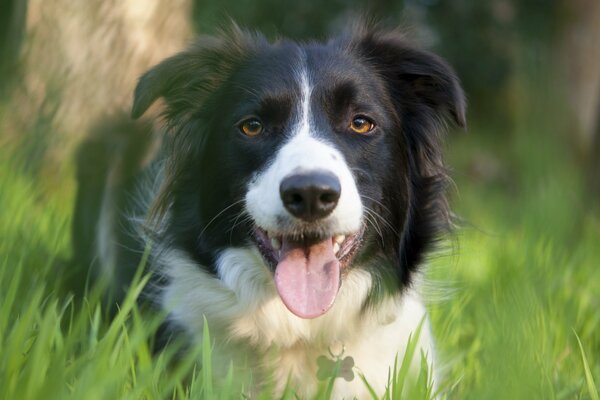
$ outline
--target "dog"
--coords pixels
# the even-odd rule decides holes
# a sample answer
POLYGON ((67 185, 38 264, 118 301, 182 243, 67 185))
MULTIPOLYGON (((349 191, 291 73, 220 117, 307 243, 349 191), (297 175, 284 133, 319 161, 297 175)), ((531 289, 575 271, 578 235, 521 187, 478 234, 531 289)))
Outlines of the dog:
MULTIPOLYGON (((371 398, 361 375, 378 395, 385 393, 391 371, 403 358, 410 336, 419 330, 417 347, 435 369, 434 347, 424 304, 416 287, 425 257, 451 226, 451 216, 445 194, 449 179, 442 157, 442 138, 449 122, 465 127, 465 96, 455 72, 443 59, 410 43, 401 32, 360 25, 327 42, 269 41, 261 35, 234 27, 218 36, 201 38, 184 51, 160 63, 141 76, 135 90, 131 120, 105 125, 82 146, 78 159, 79 189, 74 220, 75 253, 82 263, 92 264, 97 276, 110 276, 117 303, 122 296, 145 248, 150 247, 148 268, 154 278, 145 296, 167 313, 167 329, 198 342, 206 320, 215 341, 212 357, 226 368, 231 363, 252 372, 255 390, 267 387, 279 396, 289 384, 302 398, 315 395, 321 380, 334 379, 333 398, 371 398), (141 118, 158 99, 162 99, 162 125, 153 136, 148 122, 141 118)), ((418 371, 418 355, 410 365, 418 371)))

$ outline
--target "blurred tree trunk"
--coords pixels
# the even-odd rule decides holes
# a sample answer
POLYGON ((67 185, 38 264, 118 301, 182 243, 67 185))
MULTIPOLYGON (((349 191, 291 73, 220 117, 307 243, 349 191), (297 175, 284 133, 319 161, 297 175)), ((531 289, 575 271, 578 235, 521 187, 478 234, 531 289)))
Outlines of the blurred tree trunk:
POLYGON ((564 15, 565 25, 559 40, 559 58, 563 63, 566 79, 565 81, 569 107, 574 119, 572 131, 577 146, 584 156, 589 157, 597 132, 596 126, 597 114, 600 109, 600 0, 562 0, 561 10, 564 15))
POLYGON ((562 0, 562 10, 565 15, 566 22, 559 43, 559 59, 562 60, 566 78, 565 83, 568 103, 573 120, 570 132, 583 162, 587 167, 588 185, 595 200, 600 200, 600 0, 562 0))
POLYGON ((58 157, 65 155, 80 138, 85 135, 91 124, 108 114, 129 111, 133 90, 138 76, 155 63, 183 48, 191 35, 191 0, 92 0, 84 1, 62 0, 30 0, 26 18, 26 36, 22 53, 20 82, 12 92, 9 104, 10 111, 1 122, 0 133, 6 137, 0 139, 19 142, 25 138, 46 155, 46 148, 58 153, 58 157))

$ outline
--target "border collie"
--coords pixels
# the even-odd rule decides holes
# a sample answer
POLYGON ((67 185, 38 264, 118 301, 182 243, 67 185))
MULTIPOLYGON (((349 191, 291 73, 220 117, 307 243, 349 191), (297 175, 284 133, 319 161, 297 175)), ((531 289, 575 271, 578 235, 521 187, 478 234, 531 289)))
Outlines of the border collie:
POLYGON ((465 97, 454 71, 439 57, 414 47, 401 33, 360 26, 326 43, 268 39, 233 28, 220 36, 202 38, 185 51, 161 62, 141 77, 135 90, 132 117, 137 120, 159 98, 164 99, 162 134, 151 135, 149 124, 127 121, 106 125, 84 144, 79 154, 79 188, 74 225, 76 256, 113 281, 117 302, 135 270, 145 243, 151 242, 149 268, 155 279, 147 295, 168 314, 168 329, 188 335, 193 343, 201 338, 205 318, 216 342, 213 356, 227 367, 230 362, 250 368, 256 388, 269 384, 278 395, 289 382, 301 397, 314 395, 320 380, 331 376, 336 359, 341 362, 333 389, 334 398, 370 397, 361 374, 378 394, 383 394, 396 359, 401 361, 410 335, 421 325, 418 347, 433 364, 434 351, 424 306, 413 284, 426 255, 451 223, 445 194, 448 178, 442 159, 441 137, 449 121, 465 126, 465 97))

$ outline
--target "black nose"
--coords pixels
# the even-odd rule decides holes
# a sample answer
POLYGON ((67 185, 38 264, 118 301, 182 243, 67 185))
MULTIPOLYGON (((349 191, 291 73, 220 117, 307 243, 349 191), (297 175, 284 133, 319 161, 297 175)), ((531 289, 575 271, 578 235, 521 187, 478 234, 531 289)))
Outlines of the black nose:
POLYGON ((323 172, 314 172, 310 173, 300 173, 289 175, 283 179, 280 185, 280 195, 286 209, 293 215, 303 220, 310 222, 323 218, 330 214, 337 205, 341 192, 341 187, 339 179, 331 173, 323 172))

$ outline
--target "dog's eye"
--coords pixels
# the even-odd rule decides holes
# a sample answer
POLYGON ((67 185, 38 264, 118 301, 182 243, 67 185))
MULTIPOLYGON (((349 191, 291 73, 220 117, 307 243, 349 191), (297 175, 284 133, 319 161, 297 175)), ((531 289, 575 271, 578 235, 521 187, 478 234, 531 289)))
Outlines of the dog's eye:
POLYGON ((361 134, 366 134, 370 132, 375 128, 375 124, 369 119, 363 116, 355 116, 350 125, 350 129, 355 132, 361 134))
POLYGON ((251 118, 244 121, 239 125, 240 129, 246 136, 253 137, 258 135, 262 133, 263 129, 263 125, 257 118, 251 118))

